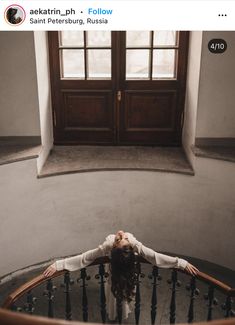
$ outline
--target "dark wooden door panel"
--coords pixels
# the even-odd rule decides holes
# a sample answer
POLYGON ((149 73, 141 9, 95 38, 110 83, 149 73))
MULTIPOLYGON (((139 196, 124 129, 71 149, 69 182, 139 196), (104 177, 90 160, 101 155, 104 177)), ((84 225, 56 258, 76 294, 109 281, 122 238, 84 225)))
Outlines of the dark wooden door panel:
POLYGON ((120 143, 129 144, 129 143, 140 144, 170 144, 175 137, 177 132, 176 128, 177 114, 177 91, 173 90, 168 91, 125 91, 125 98, 120 109, 120 143))
POLYGON ((95 91, 80 91, 62 90, 62 108, 61 113, 62 115, 60 119, 61 123, 58 127, 63 134, 61 138, 65 137, 66 141, 86 143, 93 142, 95 138, 98 143, 112 143, 114 140, 115 131, 114 122, 114 116, 112 107, 113 105, 113 91, 103 91, 99 90, 95 91))
POLYGON ((138 91, 139 92, 133 91, 127 92, 125 94, 125 119, 126 131, 143 131, 147 129, 154 131, 159 131, 164 130, 171 131, 174 129, 174 125, 176 105, 176 91, 163 91, 165 92, 158 91, 154 92, 138 91))
POLYGON ((73 92, 71 93, 66 91, 63 95, 64 99, 63 103, 64 105, 64 123, 64 130, 68 130, 72 128, 79 130, 86 129, 100 129, 113 130, 113 113, 111 108, 112 106, 112 92, 108 91, 90 92, 91 91, 83 92, 73 92))
POLYGON ((93 145, 96 140, 95 144, 100 145, 109 145, 113 144, 114 134, 113 136, 112 132, 108 132, 104 130, 95 131, 83 130, 83 131, 78 133, 78 132, 72 129, 68 132, 64 132, 61 130, 57 131, 55 128, 55 132, 56 140, 54 140, 54 144, 57 145, 70 145, 79 144, 86 145, 84 144, 93 145))

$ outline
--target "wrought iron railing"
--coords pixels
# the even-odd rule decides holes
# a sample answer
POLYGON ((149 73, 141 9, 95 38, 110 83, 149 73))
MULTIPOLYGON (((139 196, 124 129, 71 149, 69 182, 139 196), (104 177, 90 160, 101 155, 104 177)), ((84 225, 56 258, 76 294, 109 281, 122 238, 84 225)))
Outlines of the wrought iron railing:
MULTIPOLYGON (((186 319, 189 324, 195 321, 195 298, 199 295, 198 282, 202 282, 206 284, 207 288, 207 293, 203 296, 207 301, 207 308, 205 316, 205 321, 211 321, 213 318, 213 310, 215 305, 218 305, 218 301, 215 296, 215 291, 220 292, 223 296, 222 310, 224 318, 234 317, 235 313, 232 309, 233 301, 232 299, 235 295, 235 290, 227 285, 200 271, 197 276, 193 276, 184 271, 176 269, 172 269, 171 274, 171 278, 167 281, 170 286, 171 294, 169 305, 169 323, 173 324, 176 323, 176 304, 177 300, 176 293, 181 284, 178 278, 179 273, 184 273, 188 276, 190 280, 186 287, 189 293, 188 309, 186 319)), ((71 288, 74 282, 71 278, 70 272, 66 271, 59 271, 47 279, 41 274, 26 283, 10 294, 5 301, 3 305, 3 309, 8 309, 25 312, 31 315, 37 313, 37 300, 32 291, 40 286, 45 285, 44 295, 47 299, 47 313, 43 316, 47 316, 52 319, 55 313, 54 298, 56 288, 53 283, 54 279, 63 276, 63 284, 65 296, 65 303, 64 318, 67 320, 72 320, 72 311, 71 288), (22 306, 18 305, 19 301, 24 296, 26 300, 22 306)), ((91 265, 98 266, 98 272, 94 277, 99 280, 99 298, 100 322, 104 323, 108 322, 107 318, 105 290, 105 283, 109 275, 105 270, 105 264, 110 262, 109 257, 103 257, 94 261, 91 265)), ((159 268, 155 266, 151 266, 151 273, 148 277, 151 281, 151 288, 149 294, 150 299, 149 308, 151 323, 155 325, 158 307, 158 300, 162 297, 158 297, 158 286, 161 279, 159 272, 159 268)), ((134 307, 135 323, 139 325, 141 310, 141 279, 145 275, 140 271, 143 264, 150 264, 138 255, 136 263, 137 274, 134 307)), ((81 284, 82 290, 81 304, 82 320, 87 323, 89 314, 88 305, 87 283, 91 277, 87 273, 87 268, 80 269, 80 276, 78 280, 81 284)), ((122 302, 117 300, 117 320, 120 325, 123 319, 122 314, 122 302)))

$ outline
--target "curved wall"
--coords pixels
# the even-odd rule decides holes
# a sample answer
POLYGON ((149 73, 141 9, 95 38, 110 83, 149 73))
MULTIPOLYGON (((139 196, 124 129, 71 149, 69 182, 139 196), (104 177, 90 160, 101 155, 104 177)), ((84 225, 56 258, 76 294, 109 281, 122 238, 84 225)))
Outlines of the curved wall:
POLYGON ((235 130, 234 126, 235 122, 235 114, 234 105, 235 95, 234 91, 235 77, 234 73, 235 69, 234 59, 235 53, 235 31, 208 31, 203 33, 201 61, 201 67, 199 87, 198 106, 196 128, 196 137, 201 138, 235 138, 235 130), (227 50, 223 54, 217 55, 212 54, 208 49, 208 42, 212 39, 223 39, 227 42, 228 46, 227 50))
POLYGON ((77 253, 95 247, 104 240, 105 235, 121 229, 134 233, 139 240, 159 251, 165 251, 204 259, 235 270, 235 241, 234 237, 235 229, 235 203, 234 199, 235 187, 235 164, 202 158, 196 158, 196 176, 151 172, 118 171, 110 172, 96 172, 66 175, 42 179, 36 179, 36 160, 31 160, 0 166, 0 178, 1 182, 0 193, 1 218, 0 239, 0 254, 1 258, 0 275, 52 258, 77 253))
POLYGON ((17 32, 13 31, 1 31, 0 34, 0 96, 0 137, 17 136, 40 136, 39 109, 37 87, 37 78, 35 58, 33 31, 21 31, 17 32))

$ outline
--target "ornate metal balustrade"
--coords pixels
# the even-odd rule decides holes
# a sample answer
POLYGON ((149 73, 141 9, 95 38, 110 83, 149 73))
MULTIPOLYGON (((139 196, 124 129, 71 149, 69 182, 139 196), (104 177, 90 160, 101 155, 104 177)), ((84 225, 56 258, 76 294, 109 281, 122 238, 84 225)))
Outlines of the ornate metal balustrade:
MULTIPOLYGON (((105 289, 105 284, 109 275, 105 270, 105 265, 110 262, 108 257, 104 257, 96 260, 88 267, 80 270, 80 275, 76 282, 71 277, 70 272, 66 271, 56 272, 52 277, 46 278, 41 274, 20 287, 8 296, 3 305, 3 308, 30 314, 37 314, 37 299, 34 295, 34 290, 41 286, 45 286, 43 294, 47 300, 47 313, 43 316, 47 316, 52 319, 55 314, 54 296, 56 295, 56 288, 53 283, 55 278, 62 277, 63 281, 62 286, 64 290, 64 298, 65 302, 64 317, 67 320, 72 320, 72 307, 77 306, 77 301, 72 305, 71 293, 71 289, 76 283, 80 284, 82 290, 81 297, 81 310, 83 322, 87 322, 89 318, 89 300, 87 288, 90 277, 87 273, 90 266, 98 266, 98 272, 95 277, 98 281, 99 291, 100 322, 104 323, 108 322, 105 289), (25 302, 22 306, 18 303, 25 297, 25 302)), ((186 288, 188 291, 188 311, 185 319, 189 323, 195 322, 195 300, 199 293, 198 284, 203 283, 208 287, 207 292, 203 295, 207 302, 205 317, 206 322, 213 319, 214 306, 220 304, 214 294, 219 293, 223 295, 222 308, 224 318, 234 317, 235 313, 232 309, 233 301, 232 299, 235 295, 235 290, 225 284, 200 271, 196 277, 177 269, 171 269, 171 277, 167 281, 170 286, 169 317, 169 323, 173 324, 176 323, 177 307, 177 292, 182 283, 178 280, 179 273, 185 273, 188 277, 188 282, 186 288)), ((159 285, 162 278, 159 272, 159 268, 155 266, 151 266, 147 261, 140 257, 137 257, 136 266, 137 274, 134 307, 135 323, 139 325, 141 310, 141 282, 145 275, 141 271, 141 267, 145 264, 149 264, 151 271, 148 277, 151 285, 149 295, 149 312, 151 316, 151 324, 155 324, 157 317, 158 307, 158 303, 161 298, 159 294, 159 285)), ((123 319, 122 301, 117 300, 116 311, 117 309, 117 320, 120 325, 123 319)))

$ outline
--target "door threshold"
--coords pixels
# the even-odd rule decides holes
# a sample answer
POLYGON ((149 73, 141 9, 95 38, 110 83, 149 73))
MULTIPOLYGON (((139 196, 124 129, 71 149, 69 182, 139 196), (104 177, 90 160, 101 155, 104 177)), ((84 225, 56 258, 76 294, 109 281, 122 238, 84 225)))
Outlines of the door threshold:
POLYGON ((164 147, 116 146, 54 146, 41 172, 38 176, 40 178, 59 175, 84 172, 111 171, 144 171, 157 172, 178 173, 188 175, 194 175, 194 172, 186 157, 183 149, 179 147, 164 147))

